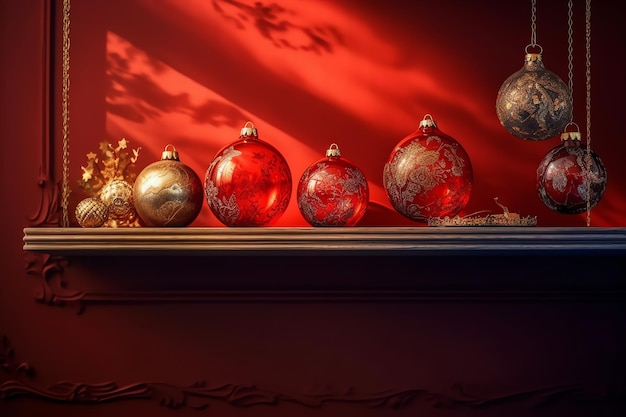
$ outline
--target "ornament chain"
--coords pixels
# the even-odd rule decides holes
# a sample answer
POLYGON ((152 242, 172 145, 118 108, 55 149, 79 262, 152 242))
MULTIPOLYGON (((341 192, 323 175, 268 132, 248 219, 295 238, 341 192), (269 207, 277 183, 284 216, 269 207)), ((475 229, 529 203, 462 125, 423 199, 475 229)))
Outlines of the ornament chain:
POLYGON ((591 177, 591 0, 586 0, 585 7, 585 15, 586 29, 585 33, 586 47, 586 128, 586 175, 587 173, 586 190, 587 216, 586 223, 589 227, 591 223, 590 185, 591 177))
MULTIPOLYGON (((570 93, 572 94, 572 105, 573 103, 573 0, 568 0, 568 72, 570 93)), ((572 111, 573 114, 573 108, 572 111)))
POLYGON ((536 37, 537 39, 536 30, 536 0, 531 0, 531 36, 530 45, 532 46, 536 46, 537 44, 536 37))
POLYGON ((62 190, 62 199, 61 203, 62 215, 62 227, 69 227, 69 221, 68 205, 69 198, 69 185, 68 181, 69 171, 69 89, 70 85, 69 74, 69 64, 70 60, 69 56, 70 42, 69 34, 70 32, 70 0, 63 0, 63 30, 62 53, 62 119, 63 151, 62 190))

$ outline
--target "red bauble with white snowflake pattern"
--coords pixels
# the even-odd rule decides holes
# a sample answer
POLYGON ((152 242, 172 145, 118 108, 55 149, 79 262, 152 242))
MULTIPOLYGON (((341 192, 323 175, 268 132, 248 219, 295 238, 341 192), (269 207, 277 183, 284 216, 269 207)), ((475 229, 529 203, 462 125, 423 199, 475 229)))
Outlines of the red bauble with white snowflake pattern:
POLYGON ((439 130, 431 116, 427 114, 420 123, 418 130, 405 137, 393 150, 384 167, 383 184, 391 203, 395 210, 409 219, 420 222, 426 222, 432 217, 456 216, 469 202, 473 179, 473 172, 470 159, 464 148, 455 139, 439 130))
POLYGON ((284 157, 275 147, 259 139, 257 130, 251 122, 247 122, 241 130, 239 140, 219 150, 206 171, 204 184, 206 200, 213 214, 226 226, 269 226, 281 217, 288 207, 292 190, 292 179, 290 169, 284 157))
POLYGON ((341 157, 341 153, 337 145, 332 143, 326 153, 326 157, 319 160, 309 166, 302 175, 298 183, 297 194, 298 207, 305 220, 312 226, 354 226, 359 222, 365 213, 369 200, 369 189, 367 180, 362 171, 349 161, 341 157))

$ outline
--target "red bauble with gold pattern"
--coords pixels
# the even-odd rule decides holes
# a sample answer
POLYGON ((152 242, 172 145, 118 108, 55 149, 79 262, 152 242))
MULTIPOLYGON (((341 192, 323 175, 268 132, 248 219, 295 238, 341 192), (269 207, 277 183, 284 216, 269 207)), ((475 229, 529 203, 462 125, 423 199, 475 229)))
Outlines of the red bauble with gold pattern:
POLYGON ((319 160, 308 167, 302 175, 298 184, 297 192, 298 206, 303 217, 311 226, 354 226, 359 222, 365 213, 369 200, 369 190, 367 180, 363 173, 349 161, 342 158, 338 146, 332 143, 326 153, 326 157, 319 160))
POLYGON ((204 183, 206 200, 212 212, 220 222, 227 226, 269 226, 281 217, 288 207, 292 190, 292 179, 290 169, 284 157, 275 147, 259 139, 257 130, 250 121, 241 130, 239 140, 219 150, 207 170, 204 183))
POLYGON ((607 175, 603 162, 595 152, 590 149, 588 154, 586 149, 581 147, 580 132, 564 132, 561 136, 561 144, 553 148, 544 156, 537 169, 537 189, 539 197, 544 204, 553 211, 564 214, 580 214, 593 207, 600 201, 606 189, 607 175))
POLYGON ((464 148, 455 139, 439 130, 435 121, 427 114, 420 123, 418 130, 405 137, 393 150, 384 167, 383 184, 391 203, 395 210, 409 219, 420 222, 426 222, 432 217, 456 216, 469 202, 473 179, 473 172, 470 159, 464 148))

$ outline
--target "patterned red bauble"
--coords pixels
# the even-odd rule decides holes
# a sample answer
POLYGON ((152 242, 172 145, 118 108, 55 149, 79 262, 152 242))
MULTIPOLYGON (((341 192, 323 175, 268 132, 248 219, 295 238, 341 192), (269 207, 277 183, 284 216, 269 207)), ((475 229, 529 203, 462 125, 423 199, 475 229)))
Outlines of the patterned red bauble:
POLYGON ((588 155, 586 148, 581 147, 580 132, 566 132, 561 135, 562 143, 549 151, 541 161, 537 170, 537 191, 542 202, 553 211, 564 214, 577 214, 585 212, 588 208, 593 208, 601 199, 606 189, 607 175, 603 162, 591 148, 588 155), (586 202, 589 198, 589 207, 586 202))
POLYGON ((410 219, 421 222, 427 222, 430 217, 454 216, 464 208, 469 201, 473 180, 473 172, 470 159, 463 147, 453 138, 439 130, 431 116, 427 114, 420 123, 418 130, 405 137, 393 150, 384 167, 383 184, 392 205, 396 211, 410 219))
POLYGON ((369 200, 369 190, 367 181, 363 173, 349 161, 341 157, 341 153, 337 145, 332 143, 326 153, 326 157, 315 162, 306 169, 299 180, 297 191, 297 198, 299 210, 306 221, 313 226, 353 226, 359 222, 365 213, 369 200))
POLYGON ((275 147, 259 139, 257 130, 250 121, 241 130, 239 140, 219 150, 206 172, 204 184, 206 200, 213 214, 226 226, 268 226, 280 218, 286 210, 290 200, 292 189, 292 179, 290 169, 285 159, 275 147))
POLYGON ((186 226, 192 223, 200 213, 204 199, 202 181, 193 169, 180 161, 178 151, 171 145, 167 145, 162 154, 162 159, 152 163, 145 167, 135 179, 133 191, 135 208, 140 217, 147 226, 162 227, 177 227, 186 226))

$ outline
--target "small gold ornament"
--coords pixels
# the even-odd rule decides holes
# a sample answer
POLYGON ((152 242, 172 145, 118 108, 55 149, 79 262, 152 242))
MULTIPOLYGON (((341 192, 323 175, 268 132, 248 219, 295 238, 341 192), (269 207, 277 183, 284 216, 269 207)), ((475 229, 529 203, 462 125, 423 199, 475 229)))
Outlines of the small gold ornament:
POLYGON ((134 210, 133 197, 132 193, 134 188, 126 181, 122 180, 114 180, 105 185, 102 189, 100 197, 102 201, 108 208, 110 217, 114 219, 125 219, 129 218, 134 210))
POLYGON ((530 216, 522 217, 517 213, 510 213, 507 207, 498 202, 498 197, 494 198, 495 203, 503 209, 503 214, 490 214, 481 217, 480 215, 490 210, 484 210, 461 217, 457 215, 452 217, 448 216, 442 217, 432 217, 428 219, 428 225, 436 227, 441 226, 537 226, 537 216, 530 216))
MULTIPOLYGON (((93 152, 87 153, 87 166, 81 166, 82 176, 78 182, 80 187, 90 196, 101 201, 107 209, 108 217, 101 226, 108 227, 133 227, 140 226, 133 202, 133 185, 136 175, 133 169, 138 158, 140 148, 133 149, 130 153, 128 146, 128 142, 125 138, 118 141, 117 148, 106 142, 99 143, 99 154, 93 152)), ((77 221, 81 223, 76 213, 77 221)))
POLYGON ((180 162, 179 155, 173 145, 167 145, 162 155, 162 159, 152 163, 145 167, 136 178, 133 189, 133 195, 135 207, 140 218, 149 226, 160 227, 164 226, 175 227, 186 226, 193 222, 200 212, 204 201, 204 191, 201 179, 190 167, 180 162))
POLYGON ((81 227, 89 228, 100 227, 108 220, 108 209, 105 203, 103 203, 99 198, 89 197, 79 202, 75 211, 75 215, 78 222, 81 227))

